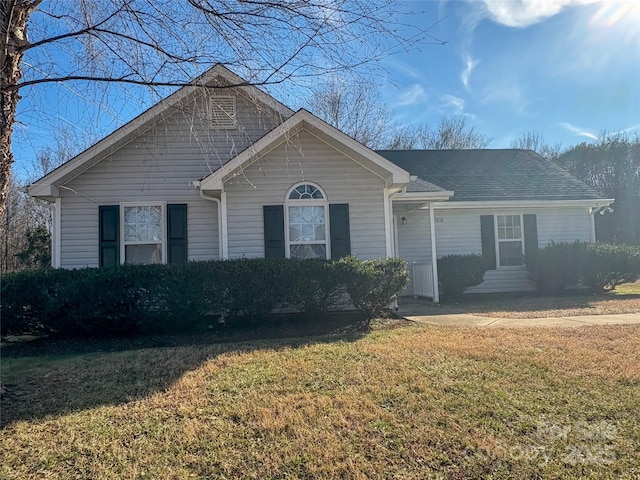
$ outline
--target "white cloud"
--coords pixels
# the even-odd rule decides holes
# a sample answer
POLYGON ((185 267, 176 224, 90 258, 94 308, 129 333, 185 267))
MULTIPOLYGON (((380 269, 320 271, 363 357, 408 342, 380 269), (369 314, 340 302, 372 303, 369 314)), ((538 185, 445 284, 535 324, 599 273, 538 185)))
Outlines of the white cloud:
POLYGON ((604 0, 484 0, 484 6, 489 17, 497 23, 511 27, 524 27, 538 23, 547 18, 554 16, 567 7, 598 3, 604 0))
POLYGON ((449 94, 442 94, 440 97, 442 101, 441 108, 446 116, 455 115, 465 116, 474 119, 477 117, 473 114, 468 113, 465 111, 466 105, 466 100, 462 98, 455 95, 449 94))
POLYGON ((398 107, 414 105, 418 103, 427 99, 427 95, 424 89, 420 84, 414 84, 405 91, 400 94, 397 101, 393 104, 398 107))
POLYGON ((455 114, 461 114, 464 112, 465 104, 466 104, 464 99, 450 94, 444 94, 442 97, 444 101, 445 106, 453 108, 455 114))
POLYGON ((387 63, 395 70, 404 75, 418 81, 424 79, 424 73, 419 69, 415 67, 404 62, 398 60, 392 57, 388 57, 385 61, 387 63))
POLYGON ((503 78, 495 82, 485 85, 482 100, 485 103, 494 103, 510 105, 512 111, 523 113, 529 102, 524 90, 525 86, 516 78, 503 78))
POLYGON ((571 132, 576 134, 579 136, 585 137, 594 140, 598 140, 599 138, 595 133, 579 127, 567 122, 561 122, 560 125, 571 132))
POLYGON ((628 127, 624 128, 619 131, 619 133, 629 134, 630 133, 636 133, 640 134, 640 124, 635 124, 628 127))
POLYGON ((467 90, 469 87, 469 79, 471 74, 473 70, 478 64, 480 60, 473 59, 469 54, 465 54, 463 61, 465 65, 463 70, 461 74, 461 80, 467 90))

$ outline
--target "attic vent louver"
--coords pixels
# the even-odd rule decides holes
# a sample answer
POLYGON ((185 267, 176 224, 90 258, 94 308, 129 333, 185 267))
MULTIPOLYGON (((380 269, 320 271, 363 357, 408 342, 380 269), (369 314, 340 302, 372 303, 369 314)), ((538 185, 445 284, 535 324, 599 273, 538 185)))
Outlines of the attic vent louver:
POLYGON ((236 97, 228 95, 227 96, 217 95, 211 97, 210 100, 209 115, 212 128, 229 129, 236 128, 237 124, 236 115, 236 97))

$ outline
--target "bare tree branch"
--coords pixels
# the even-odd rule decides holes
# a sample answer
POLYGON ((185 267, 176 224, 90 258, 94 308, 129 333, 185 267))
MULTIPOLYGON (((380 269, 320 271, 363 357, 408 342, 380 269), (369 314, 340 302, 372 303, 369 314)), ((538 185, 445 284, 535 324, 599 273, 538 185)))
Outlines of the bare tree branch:
POLYGON ((422 125, 417 127, 401 128, 397 129, 388 147, 391 149, 432 149, 436 150, 453 149, 478 149, 485 148, 492 139, 480 133, 472 126, 468 126, 464 117, 458 118, 442 118, 435 129, 427 125, 422 125))
POLYGON ((391 115, 386 105, 382 102, 377 86, 371 81, 363 79, 357 82, 348 82, 339 77, 334 76, 313 90, 308 102, 311 111, 327 122, 363 144, 371 148, 381 148, 385 145, 391 124, 391 115))
POLYGON ((535 131, 531 131, 524 134, 520 137, 511 142, 511 148, 516 148, 534 151, 547 159, 555 159, 561 154, 562 148, 561 144, 551 145, 546 143, 541 133, 535 131))

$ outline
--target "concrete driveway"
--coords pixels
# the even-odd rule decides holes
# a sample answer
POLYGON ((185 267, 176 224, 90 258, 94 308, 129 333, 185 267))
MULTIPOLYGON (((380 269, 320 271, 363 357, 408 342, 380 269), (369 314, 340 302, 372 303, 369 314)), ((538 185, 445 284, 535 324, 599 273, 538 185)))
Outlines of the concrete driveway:
POLYGON ((610 325, 633 324, 640 324, 640 314, 595 315, 583 316, 516 319, 510 319, 478 316, 469 314, 447 314, 443 315, 434 315, 416 316, 408 315, 403 317, 408 320, 420 323, 445 326, 466 326, 489 327, 575 327, 589 325, 610 325))
POLYGON ((405 319, 419 323, 446 326, 506 327, 576 327, 588 325, 607 325, 640 324, 640 313, 605 315, 595 315, 573 316, 539 318, 509 319, 466 314, 427 314, 424 303, 409 302, 400 304, 397 314, 405 319))

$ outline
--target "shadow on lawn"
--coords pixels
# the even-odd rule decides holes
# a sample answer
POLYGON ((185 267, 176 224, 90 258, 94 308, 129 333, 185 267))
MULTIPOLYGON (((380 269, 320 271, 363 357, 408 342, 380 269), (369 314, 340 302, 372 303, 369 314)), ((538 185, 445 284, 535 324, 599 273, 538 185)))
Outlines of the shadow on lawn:
POLYGON ((0 427, 5 428, 18 421, 27 421, 62 415, 102 406, 121 404, 142 399, 169 388, 186 373, 195 369, 207 361, 227 352, 248 352, 266 349, 295 348, 312 344, 342 341, 354 341, 365 335, 370 329, 369 323, 356 316, 341 315, 323 322, 278 322, 266 328, 221 328, 195 335, 164 335, 120 339, 82 340, 69 341, 40 339, 25 343, 6 343, 2 345, 3 371, 3 383, 7 391, 1 398, 0 427))

